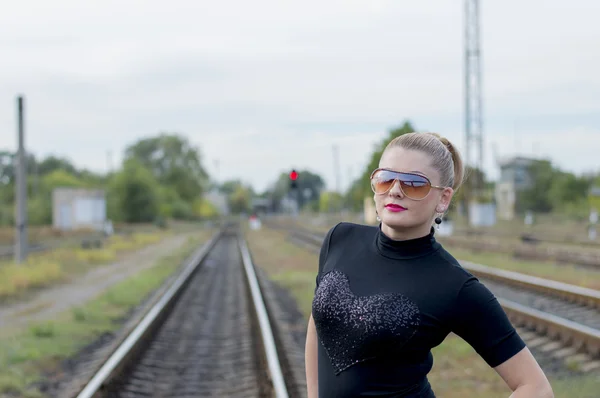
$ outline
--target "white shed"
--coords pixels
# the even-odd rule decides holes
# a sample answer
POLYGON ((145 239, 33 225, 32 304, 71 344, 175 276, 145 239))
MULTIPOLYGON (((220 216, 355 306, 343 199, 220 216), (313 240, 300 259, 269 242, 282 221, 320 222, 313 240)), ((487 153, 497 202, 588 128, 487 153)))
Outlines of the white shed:
POLYGON ((53 192, 52 198, 53 204, 53 227, 60 230, 92 229, 100 231, 104 229, 106 221, 106 205, 105 192, 102 190, 95 190, 76 188, 56 188, 53 192))

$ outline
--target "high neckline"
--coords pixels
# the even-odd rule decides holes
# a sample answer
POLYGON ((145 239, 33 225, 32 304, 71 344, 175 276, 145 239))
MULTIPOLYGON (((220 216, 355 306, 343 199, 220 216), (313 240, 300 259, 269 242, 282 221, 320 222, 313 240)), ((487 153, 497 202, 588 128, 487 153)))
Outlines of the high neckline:
POLYGON ((381 229, 381 223, 377 229, 375 245, 379 253, 386 257, 396 259, 409 259, 423 256, 431 253, 437 250, 440 246, 434 236, 434 228, 432 227, 429 234, 418 238, 403 240, 394 240, 385 235, 381 229))

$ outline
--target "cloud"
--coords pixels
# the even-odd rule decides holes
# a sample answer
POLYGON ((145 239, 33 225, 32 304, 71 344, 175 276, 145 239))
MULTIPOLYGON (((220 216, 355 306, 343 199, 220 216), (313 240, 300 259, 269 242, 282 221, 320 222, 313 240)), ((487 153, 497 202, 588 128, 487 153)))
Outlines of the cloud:
MULTIPOLYGON (((69 157, 82 166, 103 171, 107 166, 107 151, 112 151, 116 163, 125 146, 144 136, 166 131, 183 132, 202 149, 209 169, 216 172, 213 160, 220 159, 219 178, 241 177, 263 188, 279 173, 293 167, 307 167, 325 174, 330 185, 334 185, 332 145, 339 145, 343 176, 358 175, 368 159, 373 144, 384 137, 388 129, 408 118, 419 128, 441 132, 463 147, 463 5, 447 0, 425 2, 348 0, 285 2, 272 0, 242 1, 104 1, 99 3, 59 0, 51 3, 25 0, 4 6, 0 19, 0 51, 3 55, 3 72, 0 79, 0 139, 6 148, 16 147, 14 97, 18 92, 26 94, 27 146, 37 154, 57 153, 69 157)), ((589 148, 600 147, 600 139, 593 135, 600 122, 600 80, 596 77, 600 66, 600 27, 595 20, 600 4, 589 0, 572 0, 568 6, 557 0, 522 2, 510 0, 481 4, 484 131, 486 142, 496 141, 502 151, 514 151, 514 128, 522 135, 522 148, 541 141, 540 150, 575 171, 589 169, 598 162, 589 148), (557 145, 566 133, 570 141, 557 145)), ((488 172, 495 173, 489 143, 486 147, 488 172)))

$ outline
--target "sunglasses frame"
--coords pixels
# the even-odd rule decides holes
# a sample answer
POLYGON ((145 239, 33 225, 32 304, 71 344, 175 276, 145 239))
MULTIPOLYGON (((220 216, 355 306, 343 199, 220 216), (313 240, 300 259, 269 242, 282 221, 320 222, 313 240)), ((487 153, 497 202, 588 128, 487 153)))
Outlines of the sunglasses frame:
POLYGON ((403 195, 412 200, 419 201, 423 200, 428 197, 431 191, 431 188, 441 189, 445 189, 447 187, 433 185, 429 179, 429 178, 423 175, 414 173, 404 172, 400 172, 393 170, 385 168, 377 168, 371 173, 370 178, 372 191, 376 194, 381 195, 386 194, 398 183, 399 188, 403 195), (374 175, 379 171, 386 171, 397 174, 403 174, 417 176, 423 178, 428 182, 430 189, 424 197, 420 199, 416 199, 412 198, 406 194, 402 188, 402 186, 399 182, 401 181, 397 178, 396 178, 387 190, 381 193, 376 192, 372 183, 374 175))

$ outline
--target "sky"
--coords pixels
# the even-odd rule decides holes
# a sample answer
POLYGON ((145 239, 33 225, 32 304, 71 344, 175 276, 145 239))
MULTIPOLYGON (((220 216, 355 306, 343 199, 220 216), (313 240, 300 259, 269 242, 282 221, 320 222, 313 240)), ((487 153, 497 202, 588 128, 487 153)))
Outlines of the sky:
MULTIPOLYGON (((282 173, 297 167, 321 174, 330 189, 344 188, 363 171, 374 147, 393 128, 408 119, 419 131, 438 131, 464 150, 463 63, 464 2, 447 0, 410 1, 402 0, 315 0, 127 1, 24 0, 4 4, 0 16, 0 149, 16 150, 16 96, 25 96, 25 148, 37 156, 55 155, 69 158, 78 166, 101 172, 119 166, 125 147, 139 139, 167 131, 184 135, 200 150, 206 170, 218 181, 239 177, 260 191, 265 189, 282 173), (335 178, 338 163, 340 179, 335 178), (334 146, 339 156, 336 164, 334 146)), ((514 155, 546 157, 565 170, 577 173, 600 169, 600 23, 600 2, 592 0, 483 1, 481 7, 481 47, 485 171, 491 179, 498 177, 497 159, 514 155)))

